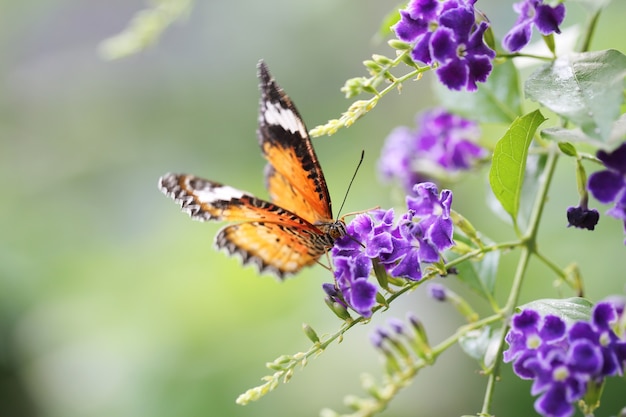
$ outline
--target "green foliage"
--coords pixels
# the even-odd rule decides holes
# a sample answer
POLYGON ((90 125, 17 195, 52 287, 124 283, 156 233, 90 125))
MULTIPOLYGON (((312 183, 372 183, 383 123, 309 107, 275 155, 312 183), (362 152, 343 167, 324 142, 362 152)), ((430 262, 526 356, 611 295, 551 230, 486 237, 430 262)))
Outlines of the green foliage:
POLYGON ((543 299, 535 300, 520 306, 515 310, 520 311, 527 309, 531 309, 537 311, 541 316, 550 315, 554 315, 559 317, 569 324, 578 321, 588 321, 591 317, 591 311, 594 304, 586 299, 578 297, 563 299, 543 299))
POLYGON ((489 176, 490 184, 495 196, 516 224, 521 197, 526 165, 528 150, 538 127, 545 119, 537 109, 531 113, 516 119, 511 125, 505 134, 497 143, 493 153, 491 170, 489 176))
POLYGON ((609 138, 613 124, 621 114, 620 107, 623 102, 624 78, 626 74, 626 56, 616 50, 608 50, 576 54, 560 57, 552 63, 544 66, 531 75, 525 83, 525 93, 531 98, 565 119, 580 127, 584 133, 591 137, 605 141, 609 138))

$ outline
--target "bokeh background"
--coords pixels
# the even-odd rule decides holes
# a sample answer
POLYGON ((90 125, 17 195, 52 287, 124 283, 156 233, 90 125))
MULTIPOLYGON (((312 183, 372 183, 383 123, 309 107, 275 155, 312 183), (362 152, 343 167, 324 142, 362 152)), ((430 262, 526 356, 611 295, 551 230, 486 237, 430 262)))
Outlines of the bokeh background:
MULTIPOLYGON (((264 196, 262 170, 264 165, 255 138, 258 97, 255 63, 262 57, 296 104, 310 128, 338 116, 350 104, 339 91, 345 79, 366 74, 360 62, 374 53, 393 53, 374 36, 382 17, 398 5, 393 2, 346 0, 235 2, 225 1, 197 2, 188 17, 169 28, 157 45, 140 54, 117 61, 105 61, 97 53, 100 41, 121 31, 135 13, 147 5, 140 0, 102 0, 4 1, 0 4, 0 298, 0 417, 315 416, 323 406, 347 412, 341 401, 346 394, 363 394, 358 382, 362 371, 380 376, 380 359, 368 341, 368 331, 391 316, 403 317, 408 309, 422 318, 433 342, 441 340, 462 322, 449 307, 428 299, 422 288, 405 297, 368 326, 359 327, 266 398, 243 408, 234 399, 270 372, 263 364, 283 354, 306 350, 310 344, 299 328, 306 321, 321 334, 334 332, 341 324, 324 305, 321 284, 332 279, 322 267, 311 268, 281 284, 212 249, 212 240, 220 225, 194 223, 156 189, 157 177, 168 171, 195 173, 264 196)), ((396 125, 412 125, 415 113, 434 104, 429 76, 385 97, 375 110, 352 127, 314 141, 337 210, 363 148, 367 157, 349 195, 344 212, 403 204, 398 191, 379 184, 374 167, 384 138, 396 125)), ((572 161, 562 160, 546 210, 539 244, 561 266, 576 260, 584 274, 587 296, 594 300, 624 291, 623 233, 619 222, 603 217, 595 233, 565 228, 565 208, 578 202, 572 161)), ((385 412, 386 416, 440 416, 472 414, 480 410, 485 383, 476 364, 455 347, 418 377, 385 412)), ((486 182, 481 175, 469 175, 455 187, 455 207, 494 240, 512 238, 510 228, 485 208, 486 182)), ((495 396, 494 413, 511 417, 533 415, 530 383, 517 380, 506 366, 495 396)), ((601 18, 592 49, 626 49, 625 2, 615 0, 601 18)), ((554 276, 543 266, 534 262, 521 300, 572 295, 568 289, 554 286, 554 276)), ((492 0, 479 3, 492 22, 496 35, 502 36, 515 19, 510 3, 492 0)), ((614 415, 623 402, 624 385, 612 380, 599 415, 614 415)), ((517 255, 504 255, 497 296, 504 300, 517 255)), ((566 26, 582 14, 573 4, 566 26)), ((448 283, 462 293, 464 289, 448 278, 448 283)))

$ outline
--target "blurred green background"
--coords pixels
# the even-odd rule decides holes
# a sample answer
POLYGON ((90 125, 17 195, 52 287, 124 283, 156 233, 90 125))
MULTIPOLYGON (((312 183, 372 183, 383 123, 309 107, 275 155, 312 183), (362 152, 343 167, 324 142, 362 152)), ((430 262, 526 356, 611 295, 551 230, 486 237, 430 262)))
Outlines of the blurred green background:
MULTIPOLYGON (((100 417, 231 416, 315 416, 323 406, 345 411, 342 401, 345 394, 362 394, 358 379, 363 370, 380 376, 380 360, 366 337, 373 325, 358 328, 270 395, 246 407, 236 406, 235 398, 270 372, 263 365, 281 354, 307 350, 310 343, 300 331, 302 321, 311 324, 320 334, 334 332, 340 324, 323 303, 322 283, 332 280, 327 270, 315 266, 281 284, 212 249, 212 240, 220 225, 194 223, 156 189, 157 178, 168 171, 195 173, 264 196, 261 159, 255 137, 258 97, 255 63, 262 57, 298 107, 310 128, 338 116, 350 104, 339 91, 345 79, 365 74, 361 62, 373 53, 392 54, 388 46, 372 41, 380 20, 396 3, 360 0, 299 2, 278 0, 260 2, 198 1, 187 19, 173 24, 157 45, 138 55, 107 63, 96 54, 100 41, 121 31, 136 12, 147 5, 137 0, 3 1, 0 10, 0 164, 2 196, 0 212, 0 416, 100 417)), ((415 112, 433 105, 428 75, 422 82, 406 84, 402 94, 389 94, 372 113, 350 128, 314 141, 337 210, 363 148, 367 158, 349 195, 344 212, 401 203, 398 193, 379 185, 374 167, 384 138, 396 125, 412 125, 415 112)), ((540 241, 547 253, 562 266, 576 260, 585 274, 587 295, 592 301, 624 290, 623 232, 618 221, 603 217, 595 233, 565 229, 565 207, 578 203, 572 161, 563 160, 547 206, 540 241)), ((451 416, 480 411, 485 382, 476 365, 455 347, 421 375, 393 404, 385 416, 451 416)), ((374 325, 410 310, 421 317, 435 344, 462 323, 450 308, 428 299, 421 287, 374 320, 374 325)), ((511 239, 510 228, 485 209, 485 175, 465 178, 455 189, 455 207, 493 239, 511 239)), ((496 394, 494 413, 510 417, 533 415, 529 383, 515 379, 507 366, 496 394)), ((603 15, 593 49, 626 48, 625 3, 618 0, 603 15)), ((554 275, 534 262, 522 302, 538 297, 569 296, 570 290, 553 287, 554 275)), ((509 2, 479 2, 500 37, 515 20, 509 2)), ((498 298, 504 299, 516 258, 515 253, 503 257, 498 298)), ((600 416, 615 413, 621 400, 605 399, 600 416)), ((606 389, 609 398, 625 388, 614 383, 606 389)))

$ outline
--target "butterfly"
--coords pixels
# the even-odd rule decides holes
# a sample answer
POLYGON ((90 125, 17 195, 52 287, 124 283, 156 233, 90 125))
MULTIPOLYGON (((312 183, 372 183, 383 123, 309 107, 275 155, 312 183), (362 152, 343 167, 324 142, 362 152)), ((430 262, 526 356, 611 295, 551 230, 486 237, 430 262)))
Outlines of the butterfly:
POLYGON ((346 234, 346 228, 343 220, 333 220, 330 198, 325 179, 304 123, 294 104, 272 77, 265 63, 260 60, 258 67, 261 95, 257 134, 262 153, 268 162, 265 171, 265 181, 270 201, 266 201, 233 187, 191 175, 168 173, 159 179, 159 189, 179 204, 184 212, 199 221, 224 221, 237 222, 221 229, 215 237, 215 246, 231 255, 240 255, 243 264, 255 264, 261 273, 272 273, 281 279, 313 264, 332 247, 336 239, 346 234))

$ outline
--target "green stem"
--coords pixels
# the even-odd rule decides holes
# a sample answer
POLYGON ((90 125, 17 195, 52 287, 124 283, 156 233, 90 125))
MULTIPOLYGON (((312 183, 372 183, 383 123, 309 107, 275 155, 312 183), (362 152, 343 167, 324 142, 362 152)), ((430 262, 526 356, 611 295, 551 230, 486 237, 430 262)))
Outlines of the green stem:
POLYGON ((509 54, 499 54, 498 53, 497 58, 504 58, 508 59, 515 58, 530 58, 547 61, 553 61, 555 57, 549 56, 544 56, 531 54, 519 53, 511 53, 509 54))
POLYGON ((536 239, 540 221, 548 192, 554 173, 559 154, 557 148, 553 145, 550 150, 544 173, 544 178, 540 186, 531 215, 527 231, 523 240, 525 245, 522 249, 508 299, 502 311, 503 315, 506 319, 499 343, 497 358, 493 368, 490 373, 482 408, 481 415, 490 415, 490 410, 497 380, 499 376, 499 372, 506 334, 508 327, 508 321, 513 313, 518 301, 523 281, 531 255, 536 253, 536 239))
POLYGON ((565 280, 566 276, 566 275, 562 268, 561 268, 553 262, 548 258, 544 256, 541 252, 535 250, 534 254, 560 278, 564 280, 565 280))
POLYGON ((589 50, 593 34, 594 34, 595 28, 599 19, 600 13, 599 9, 591 18, 589 22, 585 31, 585 36, 581 44, 580 52, 585 52, 589 50))

